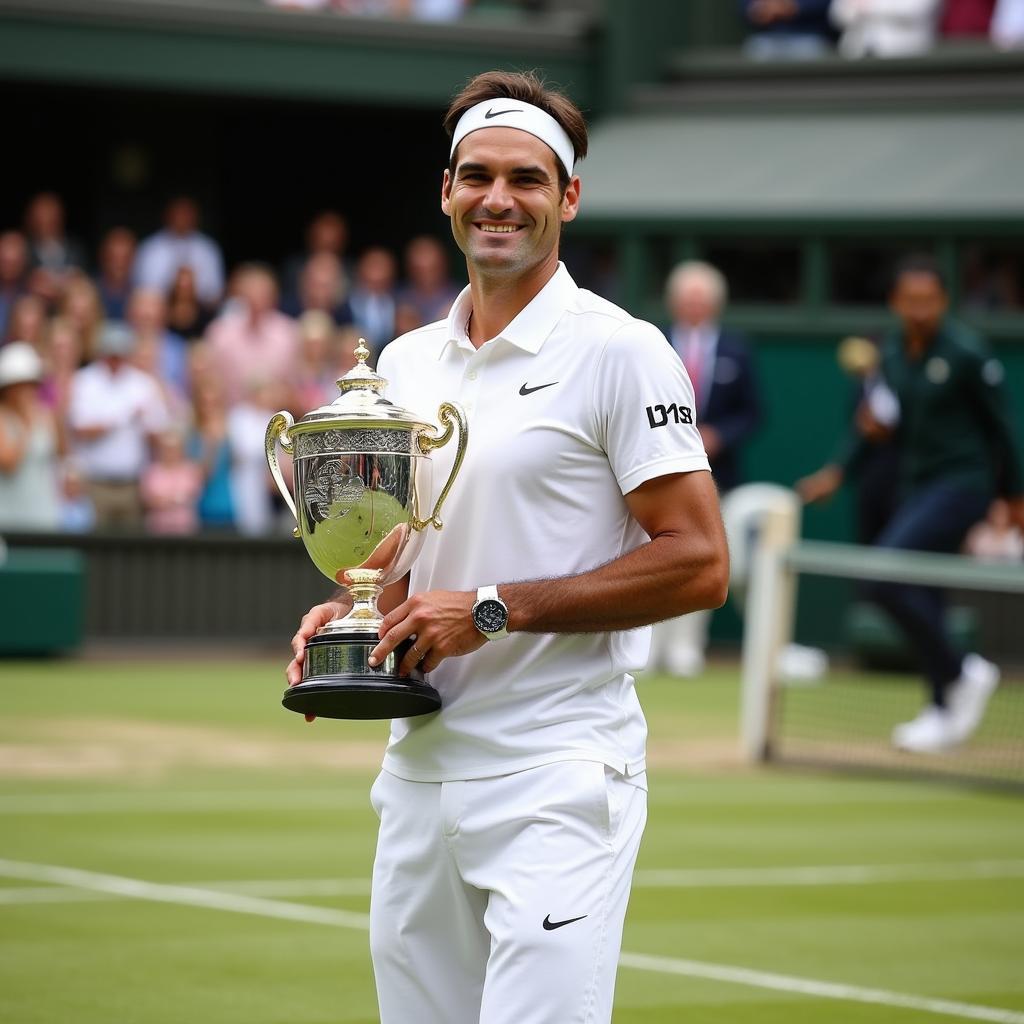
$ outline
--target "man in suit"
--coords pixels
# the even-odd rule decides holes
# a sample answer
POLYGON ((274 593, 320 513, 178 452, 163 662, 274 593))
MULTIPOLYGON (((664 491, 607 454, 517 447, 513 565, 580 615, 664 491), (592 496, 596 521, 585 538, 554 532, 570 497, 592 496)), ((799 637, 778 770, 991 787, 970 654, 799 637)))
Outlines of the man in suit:
MULTIPOLYGON (((762 410, 751 353, 742 334, 721 327, 719 321, 728 295, 725 278, 715 267, 700 261, 686 261, 673 268, 666 286, 666 304, 673 321, 664 331, 672 347, 685 365, 695 391, 695 418, 719 491, 724 494, 742 482, 740 448, 762 422, 762 410)), ((702 671, 710 613, 698 612, 656 626, 650 664, 681 676, 692 676, 702 671)))

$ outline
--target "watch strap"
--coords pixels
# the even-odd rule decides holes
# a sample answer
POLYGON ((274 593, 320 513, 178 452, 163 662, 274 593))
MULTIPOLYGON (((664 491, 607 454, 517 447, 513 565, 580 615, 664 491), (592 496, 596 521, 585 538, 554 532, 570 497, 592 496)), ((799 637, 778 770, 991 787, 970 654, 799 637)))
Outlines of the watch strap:
MULTIPOLYGON (((506 610, 506 626, 507 624, 507 607, 498 594, 497 584, 479 587, 477 591, 477 598, 475 607, 485 600, 492 600, 501 604, 506 610)), ((490 640, 494 640, 506 638, 509 634, 506 627, 504 627, 499 630, 492 632, 485 632, 484 634, 490 640)))

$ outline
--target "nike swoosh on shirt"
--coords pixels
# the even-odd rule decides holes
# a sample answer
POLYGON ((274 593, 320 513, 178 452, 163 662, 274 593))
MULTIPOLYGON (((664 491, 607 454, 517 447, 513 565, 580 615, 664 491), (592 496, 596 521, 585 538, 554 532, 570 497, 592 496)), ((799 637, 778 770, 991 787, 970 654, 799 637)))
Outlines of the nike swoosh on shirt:
POLYGON ((589 915, 583 915, 579 917, 556 922, 552 922, 548 914, 541 925, 546 931, 554 930, 584 919, 589 915))
POLYGON ((533 387, 529 387, 525 382, 518 391, 521 396, 526 396, 542 389, 553 386, 559 383, 558 381, 533 387))

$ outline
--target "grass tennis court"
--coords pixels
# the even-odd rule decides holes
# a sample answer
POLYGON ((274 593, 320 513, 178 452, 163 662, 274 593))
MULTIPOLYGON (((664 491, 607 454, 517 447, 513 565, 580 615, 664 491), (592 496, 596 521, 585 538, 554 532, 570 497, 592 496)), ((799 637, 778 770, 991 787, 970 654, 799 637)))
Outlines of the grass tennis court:
MULTIPOLYGON (((366 797, 386 731, 384 723, 305 722, 279 708, 282 667, 272 661, 192 660, 161 662, 0 662, 4 713, 0 721, 0 1020, 7 1024, 366 1024, 377 1019, 364 924, 376 822, 366 797)), ((651 815, 627 925, 617 995, 616 1024, 763 1024, 920 1022, 962 1019, 1024 1023, 1024 807, 1017 796, 938 785, 741 767, 735 757, 737 670, 719 667, 698 683, 645 678, 640 687, 651 726, 651 815)))

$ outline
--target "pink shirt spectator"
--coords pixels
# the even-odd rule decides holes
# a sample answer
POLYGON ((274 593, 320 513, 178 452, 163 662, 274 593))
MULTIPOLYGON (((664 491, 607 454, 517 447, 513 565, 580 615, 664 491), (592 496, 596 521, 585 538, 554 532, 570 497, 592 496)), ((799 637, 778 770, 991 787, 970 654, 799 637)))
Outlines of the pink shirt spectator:
POLYGON ((166 535, 190 534, 198 529, 197 503, 204 484, 202 471, 196 463, 184 460, 172 464, 156 463, 146 468, 141 481, 141 497, 146 510, 146 526, 150 533, 166 535))
POLYGON ((255 320, 245 311, 231 312, 220 317, 210 325, 207 335, 219 369, 225 396, 229 405, 234 405, 242 398, 252 383, 259 380, 272 380, 289 384, 295 372, 299 356, 299 334, 295 321, 276 310, 269 310, 260 314, 255 320))

